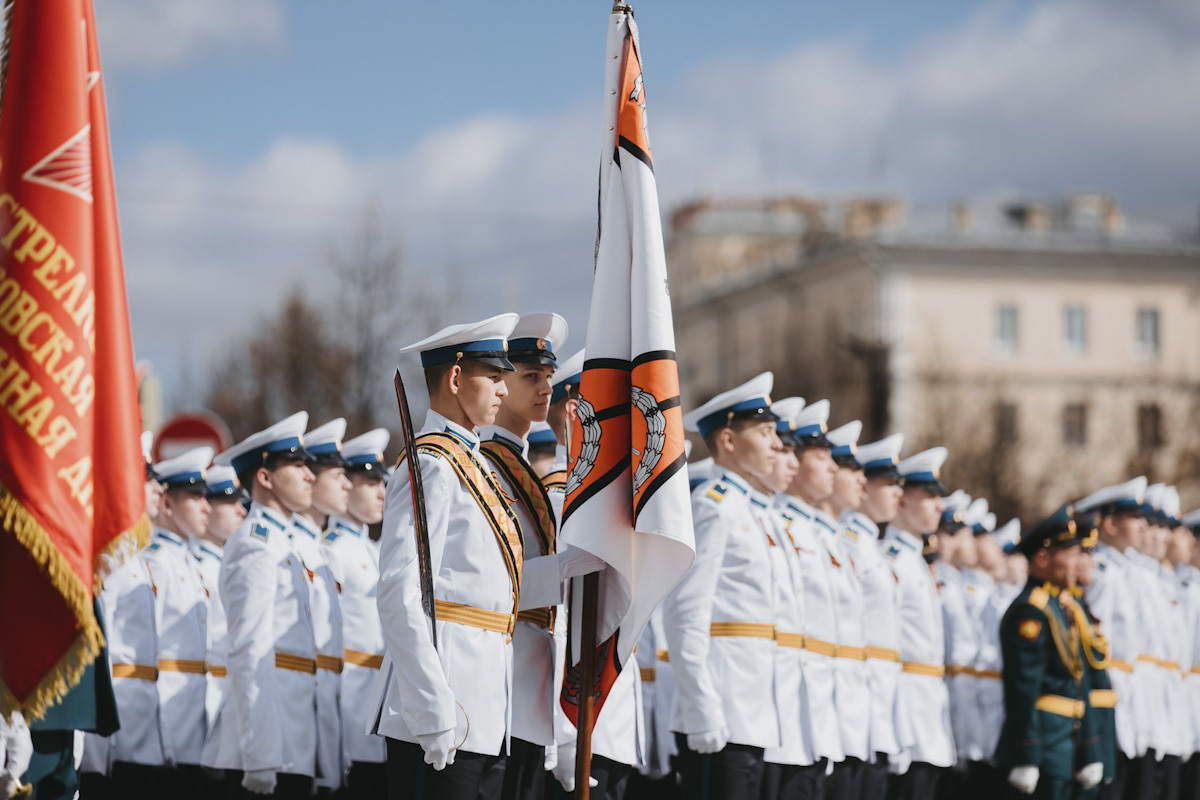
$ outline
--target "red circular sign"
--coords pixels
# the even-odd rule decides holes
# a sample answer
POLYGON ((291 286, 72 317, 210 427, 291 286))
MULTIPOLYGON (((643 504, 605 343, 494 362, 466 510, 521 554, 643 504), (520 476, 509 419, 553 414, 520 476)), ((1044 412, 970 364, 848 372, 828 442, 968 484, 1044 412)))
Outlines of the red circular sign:
POLYGON ((195 411, 176 415, 164 424, 156 436, 153 445, 152 456, 155 463, 177 456, 197 447, 210 446, 218 453, 228 448, 232 442, 232 437, 228 427, 220 418, 208 411, 195 411))

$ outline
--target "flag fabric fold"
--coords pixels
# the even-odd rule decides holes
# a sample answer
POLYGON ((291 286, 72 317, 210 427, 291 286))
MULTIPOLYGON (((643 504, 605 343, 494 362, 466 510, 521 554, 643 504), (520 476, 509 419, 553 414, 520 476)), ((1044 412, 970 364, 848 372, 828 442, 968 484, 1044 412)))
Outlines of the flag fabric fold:
POLYGON ((131 540, 146 540, 150 528, 145 516, 139 411, 92 0, 17 0, 11 5, 0 88, 0 628, 5 632, 0 657, 0 713, 19 708, 30 718, 39 717, 74 685, 102 647, 103 637, 92 607, 97 566, 131 540))
MULTIPOLYGON (((646 123, 646 104, 637 27, 628 6, 617 6, 610 18, 606 55, 606 83, 599 191, 599 220, 594 280, 577 416, 571 432, 568 477, 560 541, 590 551, 609 565, 600 575, 594 705, 597 714, 655 608, 689 571, 695 555, 672 318, 658 199, 646 123)), ((579 673, 582 579, 572 585, 568 656, 561 701, 566 716, 574 723, 582 690, 579 673)))

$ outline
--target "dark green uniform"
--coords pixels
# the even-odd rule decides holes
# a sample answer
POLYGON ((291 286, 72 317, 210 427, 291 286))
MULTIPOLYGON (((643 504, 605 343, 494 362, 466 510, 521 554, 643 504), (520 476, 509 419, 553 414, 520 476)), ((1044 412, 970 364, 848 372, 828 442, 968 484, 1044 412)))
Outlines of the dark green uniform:
POLYGON ((1069 800, 1075 788, 1074 774, 1084 765, 1102 761, 1095 719, 1088 706, 1081 637, 1074 614, 1061 604, 1059 587, 1032 579, 1007 611, 1001 623, 1000 636, 1003 660, 1003 683, 1006 714, 995 759, 1005 772, 1019 766, 1037 766, 1041 776, 1033 797, 1069 800))
POLYGON ((1095 720, 1095 734, 1100 760, 1104 767, 1102 783, 1088 791, 1077 787, 1075 797, 1079 800, 1101 797, 1106 785, 1116 777, 1115 707, 1117 698, 1109 680, 1107 669, 1109 660, 1107 642, 1096 628, 1097 620, 1090 612, 1077 587, 1072 587, 1072 597, 1080 608, 1087 626, 1081 639, 1084 658, 1084 683, 1087 688, 1090 711, 1095 720))

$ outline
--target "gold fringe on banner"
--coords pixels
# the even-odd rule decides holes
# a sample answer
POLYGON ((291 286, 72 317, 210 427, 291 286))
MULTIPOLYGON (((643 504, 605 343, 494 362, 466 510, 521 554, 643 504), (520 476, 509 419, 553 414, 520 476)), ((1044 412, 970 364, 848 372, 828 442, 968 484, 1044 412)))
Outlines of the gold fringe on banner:
MULTIPOLYGON (((80 681, 86 667, 92 663, 105 643, 100 626, 94 614, 91 591, 74 572, 42 526, 17 498, 0 484, 0 530, 12 534, 28 552, 63 598, 75 616, 79 632, 65 653, 26 698, 19 699, 0 681, 0 714, 9 715, 13 710, 20 709, 28 721, 38 719, 80 681)), ((119 536, 105 548, 105 552, 115 554, 130 543, 137 549, 148 541, 151 527, 148 519, 144 514, 133 527, 119 536)))

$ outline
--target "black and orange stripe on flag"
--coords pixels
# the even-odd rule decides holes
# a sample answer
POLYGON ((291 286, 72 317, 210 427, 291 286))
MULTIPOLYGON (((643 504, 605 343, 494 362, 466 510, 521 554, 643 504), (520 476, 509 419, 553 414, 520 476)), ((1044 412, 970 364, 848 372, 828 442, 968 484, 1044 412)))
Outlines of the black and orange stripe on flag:
POLYGON ((149 537, 149 524, 145 517, 139 411, 111 168, 103 88, 91 0, 15 0, 8 31, 7 65, 0 100, 0 407, 0 629, 5 633, 0 665, 0 713, 20 707, 29 718, 39 716, 74 685, 100 650, 103 637, 92 609, 95 566, 125 540, 149 537))
POLYGON ((648 135, 646 97, 636 26, 628 6, 618 6, 610 17, 605 98, 605 144, 601 154, 599 231, 589 326, 577 414, 572 430, 560 542, 585 549, 604 559, 609 567, 600 574, 594 680, 592 686, 581 686, 581 580, 571 586, 568 661, 561 700, 566 715, 574 724, 581 697, 591 694, 597 715, 632 655, 633 647, 653 611, 691 568, 694 550, 673 328, 658 202, 648 135))

